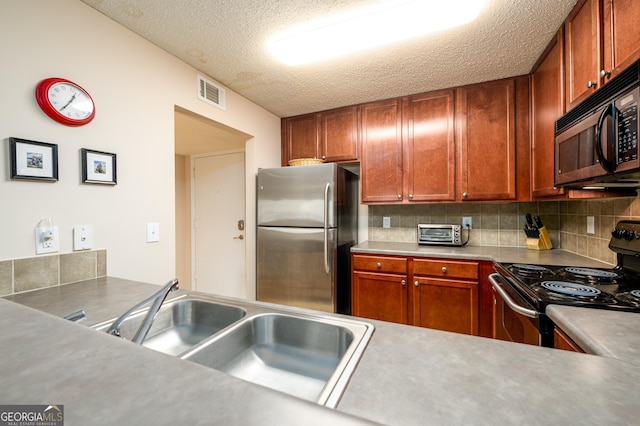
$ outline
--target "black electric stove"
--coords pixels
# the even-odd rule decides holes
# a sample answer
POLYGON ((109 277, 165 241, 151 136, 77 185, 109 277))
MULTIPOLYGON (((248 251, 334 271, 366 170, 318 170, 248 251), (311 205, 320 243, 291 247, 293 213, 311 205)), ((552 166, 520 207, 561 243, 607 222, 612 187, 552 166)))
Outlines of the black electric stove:
POLYGON ((640 312, 640 221, 620 221, 612 232, 609 248, 617 253, 617 266, 610 269, 564 266, 534 265, 508 263, 496 264, 496 270, 508 280, 536 310, 543 312, 547 304, 556 304, 636 312, 640 312))
POLYGON ((612 268, 595 268, 570 266, 521 264, 517 263, 495 263, 496 273, 488 277, 500 299, 496 302, 500 320, 500 324, 494 324, 494 328, 499 329, 498 338, 526 343, 553 346, 553 325, 545 313, 547 305, 554 304, 631 312, 640 312, 640 221, 620 221, 612 232, 609 248, 617 254, 617 265, 612 268))

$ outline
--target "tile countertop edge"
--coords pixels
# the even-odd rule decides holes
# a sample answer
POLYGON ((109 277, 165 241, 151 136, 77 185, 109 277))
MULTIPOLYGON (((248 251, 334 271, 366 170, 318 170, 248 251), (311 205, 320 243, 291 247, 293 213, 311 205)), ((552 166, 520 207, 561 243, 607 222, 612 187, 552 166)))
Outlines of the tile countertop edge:
POLYGON ((487 261, 505 263, 521 263, 602 268, 611 268, 613 265, 560 249, 543 250, 539 251, 526 249, 521 247, 475 246, 452 247, 448 246, 427 246, 414 243, 408 243, 373 241, 365 241, 351 248, 352 253, 391 255, 402 256, 425 257, 487 261))
POLYGON ((545 312, 553 322, 587 353, 615 359, 640 366, 640 334, 636 331, 640 329, 640 314, 634 313, 556 305, 550 305, 545 312))

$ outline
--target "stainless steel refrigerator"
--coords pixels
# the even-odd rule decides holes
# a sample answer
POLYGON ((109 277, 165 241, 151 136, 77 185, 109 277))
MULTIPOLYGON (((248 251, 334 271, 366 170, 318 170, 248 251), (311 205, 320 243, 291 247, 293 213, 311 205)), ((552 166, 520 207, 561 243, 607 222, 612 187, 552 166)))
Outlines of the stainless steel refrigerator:
POLYGON ((259 170, 257 180, 257 300, 330 312, 350 314, 351 296, 350 249, 357 241, 358 176, 335 163, 259 170))

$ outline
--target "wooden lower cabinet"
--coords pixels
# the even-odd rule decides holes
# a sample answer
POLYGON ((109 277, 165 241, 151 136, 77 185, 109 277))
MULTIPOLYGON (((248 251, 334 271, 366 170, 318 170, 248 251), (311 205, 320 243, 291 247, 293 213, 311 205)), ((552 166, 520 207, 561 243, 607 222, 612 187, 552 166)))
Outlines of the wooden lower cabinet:
POLYGON ((478 282, 451 280, 445 280, 429 278, 420 278, 414 277, 413 315, 413 325, 441 330, 474 335, 478 335, 479 320, 478 309, 478 282))
POLYGON ((408 304, 407 275, 408 259, 404 257, 398 257, 371 255, 352 255, 352 315, 367 318, 403 324, 408 324, 408 304))
POLYGON ((360 317, 386 321, 402 324, 407 324, 408 317, 407 312, 407 294, 406 275, 360 272, 354 272, 352 280, 352 315, 360 317))
POLYGON ((480 262, 450 260, 353 254, 352 259, 352 314, 356 316, 480 336, 480 262))
POLYGON ((557 327, 554 327, 554 348, 558 349, 584 353, 584 351, 566 334, 562 330, 557 327))

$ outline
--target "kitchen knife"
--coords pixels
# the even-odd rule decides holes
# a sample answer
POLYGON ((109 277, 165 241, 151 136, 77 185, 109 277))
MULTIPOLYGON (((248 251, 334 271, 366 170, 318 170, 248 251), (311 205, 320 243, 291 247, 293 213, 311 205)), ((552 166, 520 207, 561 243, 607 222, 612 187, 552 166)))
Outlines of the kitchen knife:
POLYGON ((529 226, 533 226, 534 224, 532 217, 530 213, 527 213, 525 216, 528 224, 529 226))
POLYGON ((538 238, 540 237, 540 233, 539 229, 535 224, 532 228, 532 238, 538 238))
POLYGON ((535 223, 537 226, 537 228, 541 228, 545 226, 543 224, 540 217, 539 216, 535 216, 534 219, 535 223))

